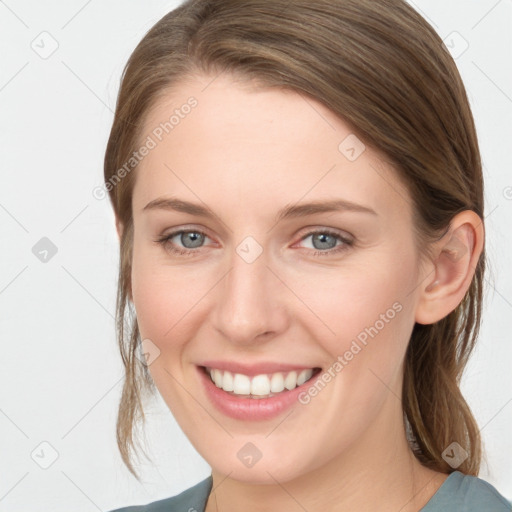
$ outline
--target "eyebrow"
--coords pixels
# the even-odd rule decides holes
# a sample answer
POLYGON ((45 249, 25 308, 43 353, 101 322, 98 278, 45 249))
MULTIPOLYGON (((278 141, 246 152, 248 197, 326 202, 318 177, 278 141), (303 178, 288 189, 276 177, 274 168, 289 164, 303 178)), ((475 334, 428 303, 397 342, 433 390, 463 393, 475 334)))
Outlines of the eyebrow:
MULTIPOLYGON (((303 217, 320 213, 345 211, 378 215, 373 209, 347 200, 339 199, 334 200, 322 201, 316 201, 305 203, 288 205, 279 211, 276 218, 276 223, 286 219, 303 217)), ((143 209, 143 211, 156 210, 160 209, 177 211, 211 219, 216 217, 210 209, 202 205, 175 198, 158 198, 149 202, 143 209)))

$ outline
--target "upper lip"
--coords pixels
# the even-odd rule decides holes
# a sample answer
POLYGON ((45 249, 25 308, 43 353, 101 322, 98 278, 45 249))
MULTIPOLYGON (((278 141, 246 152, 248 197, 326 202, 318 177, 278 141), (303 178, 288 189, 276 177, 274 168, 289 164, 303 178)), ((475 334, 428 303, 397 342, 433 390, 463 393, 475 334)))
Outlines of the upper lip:
POLYGON ((312 368, 319 368, 311 365, 291 364, 286 364, 279 362, 262 362, 250 364, 232 361, 224 361, 212 360, 203 362, 200 366, 208 367, 213 369, 217 369, 250 376, 254 376, 262 374, 270 374, 280 372, 284 373, 294 371, 299 371, 312 368))

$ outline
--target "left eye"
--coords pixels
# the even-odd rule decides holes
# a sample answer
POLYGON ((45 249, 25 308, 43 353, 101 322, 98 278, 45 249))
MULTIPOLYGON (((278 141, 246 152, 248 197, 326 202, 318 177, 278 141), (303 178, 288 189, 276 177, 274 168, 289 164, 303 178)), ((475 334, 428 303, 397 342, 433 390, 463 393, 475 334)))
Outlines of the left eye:
POLYGON ((338 250, 344 249, 353 244, 352 241, 342 236, 338 233, 324 230, 322 231, 318 231, 310 232, 301 239, 302 242, 310 237, 312 247, 309 247, 317 251, 327 252, 332 252, 333 249, 338 250), (339 245, 338 242, 342 242, 339 245))

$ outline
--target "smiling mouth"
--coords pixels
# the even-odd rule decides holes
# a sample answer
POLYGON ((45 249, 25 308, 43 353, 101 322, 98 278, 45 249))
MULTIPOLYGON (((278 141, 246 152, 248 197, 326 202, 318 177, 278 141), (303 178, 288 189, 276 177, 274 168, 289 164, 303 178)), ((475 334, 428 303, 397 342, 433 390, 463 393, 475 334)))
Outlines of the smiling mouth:
POLYGON ((321 368, 316 367, 298 371, 278 372, 267 374, 260 374, 251 377, 240 373, 236 373, 203 366, 201 367, 215 385, 229 394, 237 396, 241 398, 252 398, 256 399, 269 398, 285 393, 294 389, 304 384, 321 372, 321 368))

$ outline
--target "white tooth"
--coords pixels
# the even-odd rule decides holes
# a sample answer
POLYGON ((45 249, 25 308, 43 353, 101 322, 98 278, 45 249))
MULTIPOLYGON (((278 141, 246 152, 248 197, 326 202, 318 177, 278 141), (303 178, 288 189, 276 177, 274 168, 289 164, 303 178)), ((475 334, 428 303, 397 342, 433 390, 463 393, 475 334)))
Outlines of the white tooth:
POLYGON ((223 387, 222 385, 223 390, 228 391, 233 391, 234 387, 233 386, 233 375, 232 373, 228 371, 224 371, 223 378, 223 387))
POLYGON ((213 379, 215 383, 216 386, 220 388, 222 387, 222 371, 218 370, 219 369, 214 369, 213 372, 213 379))
POLYGON ((301 385, 312 377, 313 369, 306 369, 299 372, 293 371, 286 374, 279 372, 275 373, 270 376, 263 374, 258 375, 252 378, 242 374, 234 374, 228 371, 224 371, 216 369, 206 368, 216 386, 228 392, 240 395, 252 395, 256 398, 266 397, 271 393, 279 393, 285 390, 292 390, 301 385))
POLYGON ((245 395, 249 395, 251 392, 251 381, 249 377, 242 374, 235 374, 233 382, 233 392, 236 394, 245 395))
POLYGON ((270 392, 270 383, 269 378, 264 374, 253 376, 251 384, 251 395, 268 395, 270 392))
POLYGON ((286 389, 291 390, 295 388, 297 384, 297 372, 293 371, 288 373, 284 381, 284 385, 286 389))
POLYGON ((274 375, 273 373, 270 383, 270 390, 272 393, 276 393, 280 392, 284 390, 284 378, 282 373, 275 373, 274 375))
POLYGON ((313 369, 306 369, 301 371, 297 378, 297 386, 299 386, 303 384, 309 379, 310 379, 313 373, 313 369))

